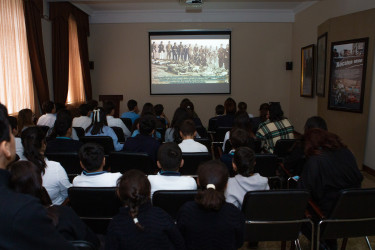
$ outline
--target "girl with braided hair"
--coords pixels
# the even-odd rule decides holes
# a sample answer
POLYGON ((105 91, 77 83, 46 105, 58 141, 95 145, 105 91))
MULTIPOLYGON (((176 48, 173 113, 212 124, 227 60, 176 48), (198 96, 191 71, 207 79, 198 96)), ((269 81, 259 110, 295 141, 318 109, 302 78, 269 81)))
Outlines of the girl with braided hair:
POLYGON ((183 205, 180 210, 177 219, 177 224, 183 237, 184 237, 187 249, 202 250, 230 249, 234 250, 239 248, 243 245, 244 241, 245 220, 241 211, 232 204, 226 202, 224 194, 228 180, 228 171, 225 165, 219 161, 214 160, 203 163, 198 169, 198 178, 197 182, 201 189, 198 193, 194 201, 188 202, 183 205))
POLYGON ((117 187, 117 194, 124 205, 120 210, 119 214, 113 218, 108 228, 105 247, 112 250, 121 249, 123 250, 130 249, 185 249, 183 239, 172 219, 162 208, 152 207, 150 195, 151 193, 151 185, 144 173, 138 170, 129 170, 118 180, 117 187))

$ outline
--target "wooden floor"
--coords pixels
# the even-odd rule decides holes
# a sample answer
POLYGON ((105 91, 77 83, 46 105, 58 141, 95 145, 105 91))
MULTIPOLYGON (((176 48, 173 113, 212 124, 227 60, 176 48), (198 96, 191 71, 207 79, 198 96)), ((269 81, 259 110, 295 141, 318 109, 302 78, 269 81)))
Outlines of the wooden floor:
MULTIPOLYGON (((365 238, 361 237, 363 238, 350 238, 348 241, 346 249, 349 250, 357 250, 368 249, 367 245, 365 241, 365 238)), ((259 242, 258 248, 255 249, 262 250, 277 250, 281 249, 281 243, 279 242, 259 242)), ((373 176, 365 172, 362 172, 364 179, 362 183, 362 188, 375 188, 375 176, 373 176)), ((311 249, 310 243, 308 239, 302 235, 299 238, 302 250, 303 249, 311 249)), ((369 237, 369 238, 371 245, 372 248, 375 249, 375 236, 374 236, 369 237)), ((240 249, 242 250, 249 249, 246 242, 240 249)), ((338 249, 340 249, 341 245, 341 240, 338 240, 338 249)), ((287 244, 287 249, 289 249, 290 245, 290 241, 287 244)), ((375 209, 375 208, 371 208, 371 209, 375 209)))

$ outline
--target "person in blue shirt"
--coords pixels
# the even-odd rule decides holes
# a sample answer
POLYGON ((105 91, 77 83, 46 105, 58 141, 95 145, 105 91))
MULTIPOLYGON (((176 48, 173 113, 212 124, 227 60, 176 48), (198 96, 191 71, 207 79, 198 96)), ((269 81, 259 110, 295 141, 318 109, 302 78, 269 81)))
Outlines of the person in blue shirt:
POLYGON ((109 136, 112 138, 114 146, 115 151, 121 151, 123 148, 123 144, 119 144, 117 136, 116 133, 107 125, 106 114, 103 108, 101 107, 96 108, 98 109, 93 110, 93 114, 92 123, 86 130, 85 136, 109 136))
POLYGON ((134 124, 134 121, 140 117, 139 112, 138 106, 137 105, 137 101, 136 101, 132 99, 128 101, 127 106, 129 110, 128 112, 124 112, 121 116, 120 118, 127 118, 131 119, 133 124, 134 124))

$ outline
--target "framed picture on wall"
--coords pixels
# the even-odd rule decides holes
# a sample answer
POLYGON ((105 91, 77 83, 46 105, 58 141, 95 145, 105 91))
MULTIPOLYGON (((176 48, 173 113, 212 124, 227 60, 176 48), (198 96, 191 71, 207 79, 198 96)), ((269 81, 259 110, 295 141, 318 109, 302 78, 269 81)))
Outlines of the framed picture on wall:
POLYGON ((313 97, 313 93, 314 73, 314 50, 315 46, 312 44, 301 49, 301 81, 300 92, 300 96, 307 97, 313 97))
POLYGON ((362 113, 363 107, 364 90, 365 84, 367 60, 368 38, 363 38, 359 39, 345 41, 335 42, 331 43, 331 63, 329 88, 328 109, 362 113))
POLYGON ((327 33, 325 33, 318 37, 317 44, 317 65, 316 70, 317 68, 316 79, 316 95, 322 97, 326 96, 325 95, 326 65, 327 44, 327 33))

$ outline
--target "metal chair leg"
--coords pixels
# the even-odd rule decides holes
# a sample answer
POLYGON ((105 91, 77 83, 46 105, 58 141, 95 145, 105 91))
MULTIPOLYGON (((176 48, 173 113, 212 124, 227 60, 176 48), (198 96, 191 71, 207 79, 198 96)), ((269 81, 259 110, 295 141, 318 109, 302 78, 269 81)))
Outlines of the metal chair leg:
POLYGON ((372 249, 371 245, 367 236, 365 236, 365 239, 368 246, 370 250, 372 250, 372 249))
POLYGON ((346 248, 347 243, 348 239, 349 238, 343 238, 342 245, 341 246, 341 250, 345 250, 346 248))

